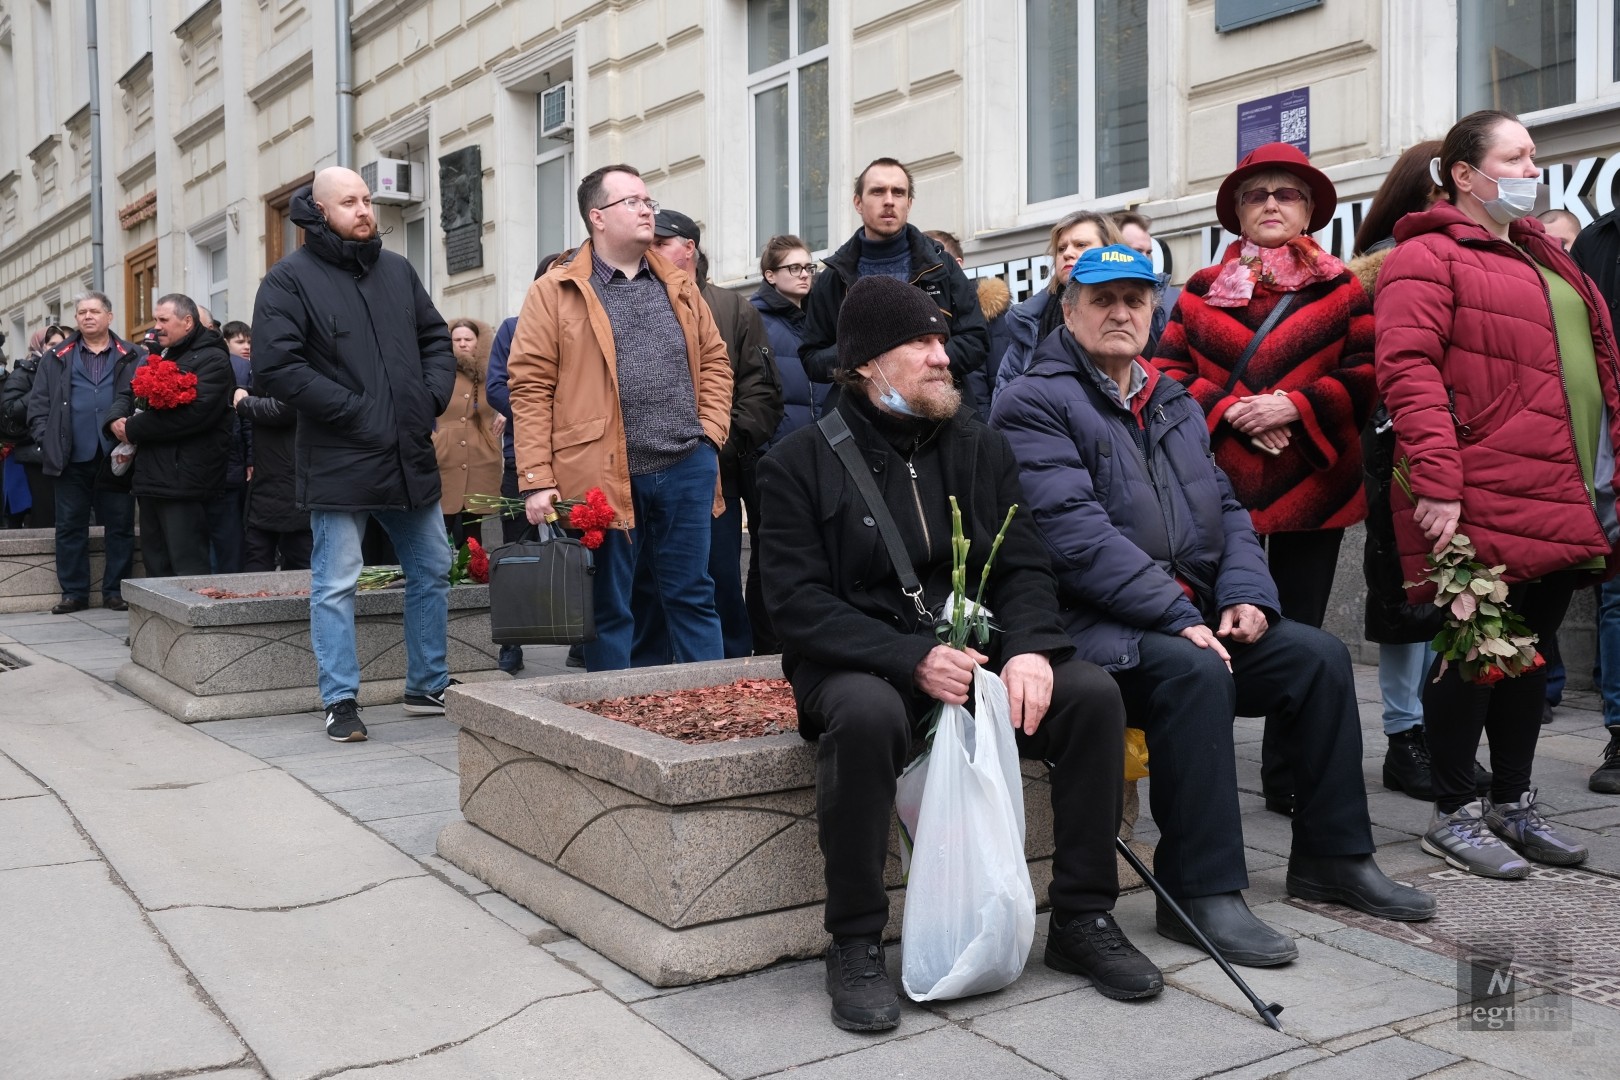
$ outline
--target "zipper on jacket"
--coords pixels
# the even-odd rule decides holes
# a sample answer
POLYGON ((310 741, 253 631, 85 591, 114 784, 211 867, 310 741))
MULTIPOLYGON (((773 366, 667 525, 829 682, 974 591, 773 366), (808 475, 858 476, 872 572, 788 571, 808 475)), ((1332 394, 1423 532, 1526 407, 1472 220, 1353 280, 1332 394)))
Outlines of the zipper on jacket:
POLYGON ((910 459, 903 459, 909 474, 914 501, 922 531, 925 545, 925 552, 931 556, 932 550, 932 544, 922 503, 920 497, 920 491, 917 484, 918 475, 910 459))

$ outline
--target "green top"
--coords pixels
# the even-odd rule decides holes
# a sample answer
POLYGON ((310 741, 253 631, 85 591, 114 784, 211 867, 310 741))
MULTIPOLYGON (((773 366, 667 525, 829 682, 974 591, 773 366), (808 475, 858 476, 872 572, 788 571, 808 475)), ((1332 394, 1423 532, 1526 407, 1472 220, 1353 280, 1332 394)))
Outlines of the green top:
MULTIPOLYGON (((1579 292, 1560 275, 1537 263, 1547 284, 1565 386, 1569 402, 1578 459, 1589 497, 1593 498, 1594 466, 1603 420, 1604 403, 1587 307, 1579 292)), ((1604 561, 1599 558, 1578 568, 1601 567, 1604 561)))

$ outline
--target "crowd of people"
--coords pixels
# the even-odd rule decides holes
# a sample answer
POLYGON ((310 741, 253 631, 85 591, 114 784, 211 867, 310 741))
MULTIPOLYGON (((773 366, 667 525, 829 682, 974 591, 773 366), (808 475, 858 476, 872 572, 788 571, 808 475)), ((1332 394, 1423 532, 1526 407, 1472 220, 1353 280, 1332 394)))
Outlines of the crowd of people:
MULTIPOLYGON (((1620 293, 1620 221, 1538 209, 1534 141, 1513 115, 1485 110, 1401 155, 1373 200, 1347 264, 1311 239, 1335 214, 1335 184, 1297 149, 1277 142, 1249 152, 1218 188, 1215 213, 1236 242, 1177 289, 1152 267, 1151 221, 1136 212, 1070 214, 1050 229, 1051 282, 1016 306, 999 280, 970 281, 956 236, 911 225, 915 181, 902 161, 877 158, 853 182, 859 229, 820 262, 798 236, 769 238, 748 298, 712 283, 696 220, 657 203, 632 165, 598 168, 577 187, 587 241, 542 260, 516 317, 445 322, 405 259, 383 249, 365 181, 345 168, 324 169, 290 206, 307 242, 275 265, 258 290, 252 323, 219 327, 186 295, 162 296, 145 347, 115 336, 105 295, 80 297, 73 329, 45 327, 3 385, 7 517, 56 528, 62 613, 89 604, 88 523, 105 528, 104 605, 121 609, 138 502, 144 568, 150 575, 309 567, 312 635, 329 738, 364 741, 352 600, 372 542, 385 539, 405 576, 406 711, 443 712, 450 547, 482 528, 481 493, 511 500, 499 525, 507 541, 554 518, 555 504, 600 489, 615 517, 594 557, 595 635, 574 658, 591 671, 779 652, 817 758, 817 816, 826 874, 827 987, 839 1027, 881 1031, 899 1020, 883 950, 885 857, 895 786, 935 703, 966 703, 981 665, 1005 681, 1020 751, 1050 764, 1056 837, 1046 962, 1121 1000, 1157 995, 1163 977, 1113 921, 1124 729, 1142 728, 1149 754, 1158 879, 1227 960, 1261 967, 1295 960, 1295 943, 1248 910, 1232 718, 1264 716, 1261 777, 1265 807, 1293 819, 1287 891, 1398 921, 1432 917, 1433 896, 1389 879, 1375 862, 1351 664, 1345 644, 1323 630, 1346 527, 1365 521, 1366 637, 1378 644, 1386 748, 1383 785, 1434 804, 1422 848, 1465 872, 1506 880, 1587 857, 1578 837, 1539 811, 1533 773, 1537 739, 1563 679, 1556 632, 1577 589, 1598 589, 1601 690, 1611 737, 1590 787, 1620 794, 1619 516, 1620 362, 1612 324, 1620 293), (1539 660, 1510 678, 1471 679, 1430 648, 1447 615, 1425 575, 1459 533, 1506 584, 1506 603, 1539 639, 1539 660), (970 542, 968 580, 983 574, 996 531, 1016 504, 984 594, 997 630, 980 650, 942 646, 935 631, 952 586, 952 497, 970 542), (131 381, 150 355, 194 377, 185 403, 158 408, 131 381)), ((1192 942, 1180 920, 1161 908, 1156 932, 1192 942)), ((522 648, 505 646, 500 666, 521 669, 522 648)))

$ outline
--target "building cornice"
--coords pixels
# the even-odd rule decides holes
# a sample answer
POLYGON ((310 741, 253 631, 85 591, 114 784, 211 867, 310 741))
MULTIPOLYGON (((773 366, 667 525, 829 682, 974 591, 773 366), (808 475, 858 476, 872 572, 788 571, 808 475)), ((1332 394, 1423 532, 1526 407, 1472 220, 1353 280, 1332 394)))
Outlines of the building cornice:
POLYGON ((391 25, 425 4, 427 0, 372 0, 374 1, 350 19, 351 39, 357 44, 391 25))
POLYGON ((570 29, 532 48, 524 54, 495 67, 492 72, 500 86, 510 88, 537 76, 563 60, 571 58, 574 54, 576 42, 575 30, 570 29))
POLYGON ((90 194, 86 192, 67 203, 64 207, 13 241, 8 251, 21 254, 37 240, 59 229, 70 220, 80 216, 88 216, 90 205, 90 194))
POLYGON ((208 0, 195 11, 186 17, 174 30, 175 36, 184 39, 189 39, 221 15, 222 0, 208 0))
POLYGON ((125 189, 133 188, 141 181, 156 173, 156 159, 155 150, 144 155, 128 167, 117 174, 119 182, 125 189))
POLYGON ((312 74, 313 68, 313 50, 307 50, 297 57, 258 83, 247 89, 247 96, 254 105, 260 107, 284 93, 291 87, 312 74))
POLYGON ((224 126, 224 105, 220 104, 209 110, 200 117, 177 132, 173 137, 175 144, 183 150, 196 144, 224 126))
POLYGON ((60 143, 62 139, 60 132, 52 132, 44 137, 35 147, 28 151, 28 157, 36 163, 49 156, 60 143))
POLYGON ((117 81, 118 85, 123 89, 128 91, 145 76, 149 77, 153 68, 153 54, 149 51, 135 61, 117 81))

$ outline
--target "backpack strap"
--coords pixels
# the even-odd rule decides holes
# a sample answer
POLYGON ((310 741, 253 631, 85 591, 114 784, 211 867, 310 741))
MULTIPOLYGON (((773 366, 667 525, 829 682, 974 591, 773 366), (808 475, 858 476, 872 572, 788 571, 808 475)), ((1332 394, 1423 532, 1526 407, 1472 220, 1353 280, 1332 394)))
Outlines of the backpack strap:
POLYGON ((853 481, 877 526, 881 537, 899 577, 903 593, 912 600, 920 616, 926 621, 931 621, 933 617, 924 604, 922 598, 923 589, 907 553, 897 526, 845 421, 837 409, 833 407, 816 424, 853 481))

